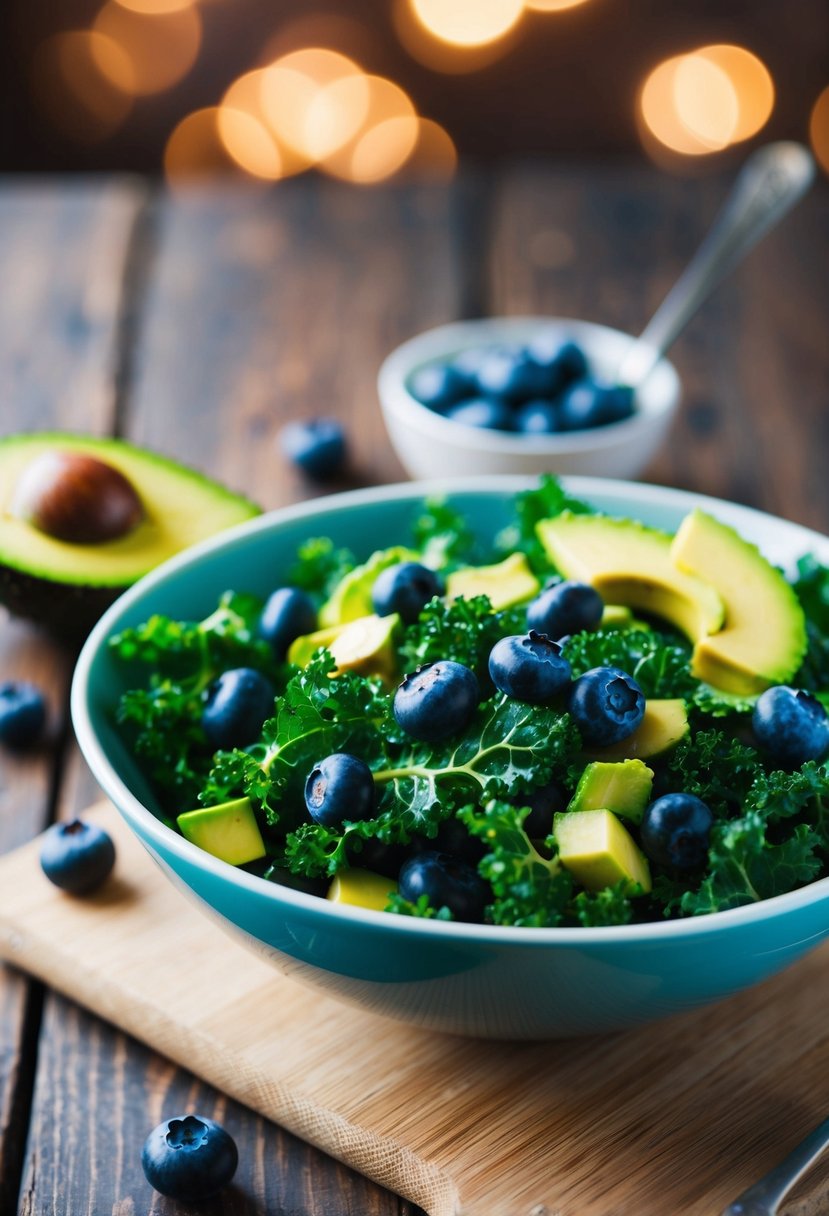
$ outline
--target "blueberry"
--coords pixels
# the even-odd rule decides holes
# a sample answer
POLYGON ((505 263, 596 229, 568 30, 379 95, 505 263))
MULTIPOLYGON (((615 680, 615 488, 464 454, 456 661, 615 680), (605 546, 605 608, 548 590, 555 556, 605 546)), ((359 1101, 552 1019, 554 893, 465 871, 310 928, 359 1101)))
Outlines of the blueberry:
POLYGON ((645 810, 640 830, 642 847, 651 859, 661 865, 678 870, 694 870, 702 866, 707 856, 713 816, 708 806, 696 796, 685 793, 668 793, 652 801, 645 810))
POLYGON ((532 400, 521 406, 515 414, 514 423, 515 428, 519 433, 533 435, 552 434, 561 430, 558 404, 551 401, 539 400, 532 400))
POLYGON ((398 724, 407 734, 425 742, 436 742, 463 731, 472 720, 480 697, 479 685, 474 673, 464 665, 450 660, 438 660, 422 666, 413 673, 407 675, 395 693, 393 708, 394 716, 398 724))
POLYGON ((307 421, 293 421, 284 426, 280 434, 280 443, 284 454, 310 477, 322 480, 332 477, 339 473, 344 465, 347 453, 345 434, 341 425, 336 419, 312 419, 307 421))
POLYGON ((265 720, 273 714, 275 691, 270 681, 257 670, 250 668, 239 668, 224 672, 205 692, 201 722, 209 743, 214 750, 225 750, 244 747, 255 741, 265 720))
POLYGON ((463 395, 468 395, 476 394, 478 390, 478 374, 488 352, 486 347, 472 347, 456 355, 452 361, 452 366, 455 373, 463 387, 463 395))
POLYGON ((415 903, 422 895, 426 895, 430 906, 436 910, 447 906, 455 920, 467 922, 482 922, 490 894, 488 885, 470 865, 456 857, 438 851, 428 850, 416 854, 402 866, 398 880, 398 890, 402 897, 415 903))
POLYGON ((545 785, 526 794, 515 796, 509 800, 518 807, 530 806, 530 814, 523 823, 523 829, 532 840, 543 840, 553 831, 553 819, 555 814, 564 811, 568 798, 562 786, 557 781, 550 781, 545 785))
POLYGON ((305 785, 305 804, 311 818, 316 822, 331 827, 339 826, 345 821, 357 821, 371 818, 374 812, 375 788, 372 772, 360 758, 347 753, 334 753, 317 763, 308 775, 305 785))
POLYGON ((527 606, 527 626, 556 640, 573 633, 595 630, 601 621, 604 609, 603 599, 593 587, 573 581, 562 581, 547 587, 527 606))
POLYGON ((561 656, 561 648, 546 635, 531 631, 526 635, 509 636, 499 640, 490 652, 488 667, 490 676, 496 687, 508 696, 533 704, 540 704, 556 696, 570 683, 571 671, 569 662, 561 656))
POLYGON ((310 598, 304 591, 289 587, 283 587, 276 590, 268 597, 258 623, 258 634, 270 644, 276 657, 283 660, 291 643, 298 637, 312 632, 316 627, 317 621, 316 610, 310 598))
POLYGON ((374 612, 382 617, 396 612, 405 624, 413 624, 426 604, 433 598, 443 593, 443 585, 434 571, 416 562, 410 561, 388 567, 379 574, 373 585, 371 595, 374 612))
POLYGON ((476 397, 452 406, 446 413, 446 417, 463 425, 484 429, 511 430, 513 425, 513 416, 509 408, 503 401, 484 397, 476 397))
POLYGON ((513 405, 545 394, 545 383, 537 365, 525 349, 512 347, 491 350, 482 363, 477 376, 479 391, 486 396, 493 396, 513 405))
POLYGON ((437 363, 425 366, 419 369, 412 375, 409 385, 412 395, 424 406, 441 412, 461 398, 467 388, 467 380, 450 364, 437 363))
POLYGON ((829 718, 820 701, 809 693, 784 686, 775 686, 762 693, 754 706, 752 725, 759 744, 774 762, 785 768, 798 768, 808 760, 821 760, 829 750, 829 718))
POLYGON ((42 735, 46 720, 46 703, 42 692, 33 684, 22 681, 7 681, 0 684, 0 742, 13 749, 23 749, 36 743, 42 735))
POLYGON ((635 680, 619 668, 609 666, 592 668, 572 684, 568 701, 568 709, 585 742, 594 746, 607 746, 626 740, 641 723, 645 709, 645 697, 635 680))
POLYGON ((55 824, 44 835, 40 850, 40 864, 45 875, 54 885, 72 894, 85 894, 100 886, 112 870, 115 860, 115 849, 111 838, 101 827, 75 818, 71 822, 55 824))
POLYGON ((142 1166, 147 1181, 160 1194, 183 1203, 193 1203, 214 1196, 232 1180, 238 1164, 238 1152, 234 1141, 221 1125, 204 1116, 184 1115, 162 1122, 147 1136, 142 1153, 142 1166))
POLYGON ((622 387, 605 385, 591 379, 582 379, 572 384, 563 394, 560 401, 560 414, 562 429, 568 431, 592 428, 620 420, 633 412, 633 391, 622 387))
POLYGON ((555 396, 570 383, 587 375, 588 371, 587 359, 580 347, 572 341, 562 343, 558 334, 551 332, 541 334, 531 341, 529 348, 529 354, 539 371, 546 395, 555 396))

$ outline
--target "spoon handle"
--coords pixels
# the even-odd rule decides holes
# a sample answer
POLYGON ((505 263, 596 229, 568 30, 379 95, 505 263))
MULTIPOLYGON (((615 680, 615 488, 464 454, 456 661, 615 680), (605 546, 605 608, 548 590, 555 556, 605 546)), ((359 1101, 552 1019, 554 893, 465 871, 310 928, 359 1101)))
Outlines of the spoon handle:
POLYGON ((829 1146, 829 1118, 819 1125, 781 1162, 762 1179, 740 1195, 737 1199, 725 1209, 721 1216, 775 1216, 781 1202, 799 1179, 829 1146))
POLYGON ((619 371, 619 382, 635 387, 643 381, 708 295, 758 241, 780 220, 808 189, 815 177, 815 164, 810 152, 799 143, 782 141, 763 146, 749 157, 715 222, 690 262, 623 361, 619 371))

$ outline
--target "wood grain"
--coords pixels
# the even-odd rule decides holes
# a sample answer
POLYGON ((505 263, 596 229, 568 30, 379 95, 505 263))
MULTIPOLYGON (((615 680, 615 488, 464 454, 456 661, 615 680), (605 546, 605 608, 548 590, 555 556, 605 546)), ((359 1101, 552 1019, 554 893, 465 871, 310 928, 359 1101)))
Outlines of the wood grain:
MULTIPOLYGON (((344 1006, 292 981, 228 938, 172 886, 110 806, 91 813, 114 835, 119 859, 115 875, 100 892, 84 901, 66 898, 39 875, 36 842, 0 862, 0 953, 295 1133, 423 1206, 431 1216, 525 1216, 545 1209, 563 1216, 711 1216, 777 1160, 825 1114, 826 1002, 829 998, 829 955, 825 946, 774 980, 717 1006, 623 1035, 545 1044, 485 1043, 420 1031, 344 1006)), ((84 1077, 95 1091, 114 1078, 112 1121, 140 1139, 135 1115, 149 1102, 154 1114, 169 1109, 163 1072, 143 1052, 144 1079, 125 1065, 124 1041, 118 1037, 113 1057, 104 1031, 78 1033, 79 1016, 56 1004, 62 1020, 53 1022, 38 1082, 84 1112, 65 1129, 59 1120, 43 1133, 71 1144, 62 1178, 73 1195, 101 1204, 143 1198, 127 1163, 109 1158, 105 1107, 76 1092, 84 1077)), ((270 1180, 279 1170, 265 1145, 239 1137, 245 1160, 241 1189, 258 1168, 270 1180)), ((820 1176, 800 1193, 799 1211, 815 1216, 826 1208, 820 1176)), ((177 1097, 189 1107, 200 1091, 180 1091, 177 1097)), ((23 1212, 48 1210, 42 1195, 23 1212)), ((234 1131, 238 1113, 224 1117, 234 1131)))

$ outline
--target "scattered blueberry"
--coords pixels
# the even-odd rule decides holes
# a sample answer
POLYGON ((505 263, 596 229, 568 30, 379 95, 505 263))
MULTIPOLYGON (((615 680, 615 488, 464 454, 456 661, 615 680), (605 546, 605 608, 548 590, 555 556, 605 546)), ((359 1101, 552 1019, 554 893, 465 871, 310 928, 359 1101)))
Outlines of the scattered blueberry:
POLYGON ((259 635, 270 644, 277 658, 283 659, 291 643, 298 637, 310 633, 316 628, 317 618, 315 607, 309 596, 302 590, 289 587, 281 587, 270 595, 261 614, 258 625, 259 635))
POLYGON ((398 880, 398 889, 401 897, 415 903, 422 895, 426 895, 430 906, 436 910, 447 906, 455 920, 467 922, 482 922, 490 894, 488 885, 469 864, 458 858, 439 851, 427 850, 414 855, 401 868, 398 880))
POLYGON ((419 667, 415 672, 407 675, 395 693, 393 708, 394 716, 398 724, 407 734, 425 742, 436 742, 464 730, 472 720, 480 697, 479 685, 474 673, 464 665, 451 660, 439 660, 419 667))
POLYGON ((184 1115, 162 1122, 147 1136, 142 1153, 142 1166, 147 1181, 158 1193, 180 1202, 193 1203, 214 1196, 232 1180, 238 1164, 238 1152, 234 1141, 221 1125, 204 1116, 184 1115))
POLYGON ((556 403, 539 399, 530 401, 525 404, 516 412, 514 422, 516 431, 522 434, 534 435, 555 433, 561 430, 560 419, 560 410, 556 403))
POLYGON ((46 703, 42 692, 33 684, 22 681, 7 681, 0 684, 0 742, 13 749, 23 749, 36 743, 42 735, 46 720, 46 703))
POLYGON ((308 775, 305 785, 305 804, 310 816, 315 822, 331 827, 340 826, 345 820, 356 821, 371 818, 374 812, 375 796, 374 780, 370 768, 359 758, 347 753, 334 753, 317 763, 308 775))
POLYGON ((514 404, 542 395, 545 388, 544 380, 537 365, 530 357, 527 351, 521 348, 496 348, 489 352, 482 362, 477 378, 479 391, 483 394, 514 404))
POLYGON ((99 887, 109 875, 115 863, 115 849, 111 838, 101 827, 75 818, 71 822, 55 824, 44 835, 40 851, 40 864, 45 875, 56 886, 72 894, 85 894, 99 887))
POLYGON ((344 430, 339 422, 333 419, 314 419, 306 421, 293 421, 283 427, 280 434, 280 444, 285 455, 308 475, 313 478, 323 480, 334 476, 341 471, 346 459, 347 448, 344 430))
POLYGON ((529 343, 529 355, 539 369, 546 395, 554 397, 571 382, 586 375, 588 371, 587 359, 579 346, 571 340, 562 344, 558 335, 553 333, 541 333, 529 343))
POLYGON ((651 859, 661 865, 678 870, 695 870, 706 861, 713 816, 709 808, 699 797, 686 793, 670 793, 653 800, 645 810, 640 830, 642 847, 651 859))
POLYGON ((553 819, 555 814, 564 811, 568 801, 568 797, 562 786, 557 781, 551 781, 545 785, 529 793, 515 796, 510 800, 519 807, 530 806, 530 815, 524 820, 523 829, 532 840, 543 840, 553 831, 553 819))
POLYGON ((617 421, 618 405, 616 390, 610 386, 603 385, 592 379, 586 378, 575 382, 565 390, 560 400, 560 420, 562 430, 568 431, 588 429, 606 425, 612 421, 617 421))
POLYGON ((381 616, 397 613, 405 624, 413 624, 426 604, 433 598, 442 594, 444 589, 441 581, 434 571, 416 562, 408 561, 387 568, 379 574, 372 587, 372 603, 375 613, 381 616))
POLYGON ((457 403, 446 412, 446 417, 463 425, 484 429, 511 430, 513 423, 513 416, 511 410, 503 401, 493 398, 477 397, 457 403))
POLYGON ((568 709, 586 744, 594 746, 609 746, 629 737, 642 721, 645 709, 645 698, 640 687, 633 678, 619 668, 609 666, 592 668, 572 684, 568 701, 568 709))
POLYGON ((604 607, 602 598, 592 586, 572 581, 561 581, 545 588, 527 607, 527 626, 558 641, 566 635, 584 631, 592 631, 597 628, 602 618, 604 607))
POLYGON ((754 707, 752 723, 757 740, 773 761, 785 768, 798 768, 806 761, 823 759, 829 749, 829 718, 822 704, 812 694, 785 686, 776 686, 768 689, 760 695, 754 707))
POLYGON ((424 406, 441 412, 461 398, 466 390, 468 382, 460 372, 451 364, 438 364, 424 366, 414 373, 410 381, 410 391, 424 406))
POLYGON ((527 635, 508 636, 499 640, 490 652, 488 667, 490 676, 496 687, 508 696, 533 704, 540 704, 558 695, 570 682, 571 670, 569 662, 561 656, 560 647, 547 636, 531 630, 527 635))
POLYGON ((226 671, 215 680, 205 692, 201 722, 209 743, 214 750, 227 750, 248 745, 256 739, 265 720, 273 714, 275 689, 269 680, 257 670, 250 668, 239 668, 226 671))

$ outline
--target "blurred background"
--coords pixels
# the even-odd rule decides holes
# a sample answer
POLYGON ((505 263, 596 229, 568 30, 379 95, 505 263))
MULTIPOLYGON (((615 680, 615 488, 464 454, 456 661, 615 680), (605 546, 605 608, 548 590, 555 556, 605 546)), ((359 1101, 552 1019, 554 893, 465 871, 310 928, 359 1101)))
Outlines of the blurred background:
POLYGON ((1 0, 7 28, 0 44, 4 98, 0 135, 3 169, 21 171, 132 170, 166 175, 173 183, 204 174, 233 174, 268 182, 313 170, 367 184, 397 176, 448 178, 459 158, 480 160, 531 155, 650 158, 676 174, 718 171, 753 139, 792 138, 810 143, 824 170, 829 172, 829 4, 822 0, 399 0, 30 0, 1 0))

